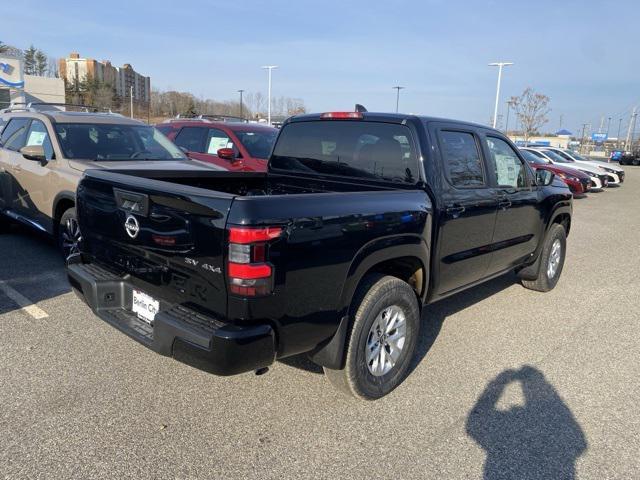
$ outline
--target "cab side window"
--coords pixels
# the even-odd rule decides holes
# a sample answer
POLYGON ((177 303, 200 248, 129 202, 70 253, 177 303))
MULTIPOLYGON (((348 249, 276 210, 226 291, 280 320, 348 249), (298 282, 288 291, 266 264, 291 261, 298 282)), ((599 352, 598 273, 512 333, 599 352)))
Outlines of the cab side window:
POLYGON ((203 140, 207 129, 200 127, 183 127, 176 137, 174 142, 177 146, 183 148, 188 151, 192 152, 205 153, 203 140))
POLYGON ((475 188, 484 186, 485 182, 481 156, 475 136, 471 133, 458 131, 441 131, 439 136, 446 173, 449 181, 456 188, 475 188))
POLYGON ((42 146, 44 150, 46 159, 50 160, 54 158, 54 153, 51 141, 50 142, 49 134, 44 123, 38 120, 33 120, 27 134, 26 142, 25 146, 42 146))
POLYGON ((526 170, 523 163, 510 145, 502 139, 496 137, 488 136, 486 138, 487 145, 492 158, 495 171, 495 176, 498 186, 517 188, 524 188, 528 186, 526 170))
POLYGON ((205 145, 206 145, 206 153, 216 155, 218 150, 222 148, 232 148, 234 147, 233 143, 227 134, 221 130, 217 129, 209 128, 207 138, 205 145))
POLYGON ((17 151, 24 146, 27 136, 27 132, 30 122, 30 118, 12 118, 3 131, 0 137, 0 143, 2 147, 10 150, 17 151))

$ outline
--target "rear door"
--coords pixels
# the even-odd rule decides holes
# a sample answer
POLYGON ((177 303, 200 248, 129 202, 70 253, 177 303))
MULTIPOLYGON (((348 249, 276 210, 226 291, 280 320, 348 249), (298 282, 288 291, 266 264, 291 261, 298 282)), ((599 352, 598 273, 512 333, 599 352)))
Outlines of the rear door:
POLYGON ((81 249, 89 260, 130 276, 130 281, 143 292, 165 302, 207 309, 222 316, 226 316, 226 287, 223 262, 226 255, 226 221, 233 199, 233 195, 206 190, 104 170, 88 170, 77 190, 77 210, 79 223, 83 236, 81 249))
POLYGON ((484 277, 489 266, 491 254, 491 245, 497 210, 497 198, 494 190, 490 185, 480 137, 474 129, 458 125, 437 124, 430 130, 436 139, 443 167, 442 192, 442 204, 439 208, 439 222, 436 259, 439 272, 437 276, 439 283, 436 288, 436 294, 442 295, 474 282, 484 277))
POLYGON ((497 273, 520 264, 534 252, 543 233, 544 213, 539 202, 538 188, 535 184, 534 176, 524 161, 508 141, 493 133, 484 134, 483 143, 490 166, 490 181, 495 190, 498 201, 497 219, 493 237, 494 250, 488 273, 497 273))

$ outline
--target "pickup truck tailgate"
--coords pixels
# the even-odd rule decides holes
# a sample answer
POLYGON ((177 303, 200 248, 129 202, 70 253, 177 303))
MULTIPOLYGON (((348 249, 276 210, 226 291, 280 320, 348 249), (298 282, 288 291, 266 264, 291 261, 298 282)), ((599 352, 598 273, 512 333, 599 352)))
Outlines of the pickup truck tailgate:
POLYGON ((98 265, 127 278, 128 283, 151 297, 161 299, 160 309, 181 305, 197 309, 204 309, 222 318, 226 317, 227 299, 224 269, 225 224, 234 195, 220 192, 213 196, 210 191, 157 180, 108 171, 94 170, 86 172, 77 190, 77 213, 82 239, 82 249, 84 260, 98 265))

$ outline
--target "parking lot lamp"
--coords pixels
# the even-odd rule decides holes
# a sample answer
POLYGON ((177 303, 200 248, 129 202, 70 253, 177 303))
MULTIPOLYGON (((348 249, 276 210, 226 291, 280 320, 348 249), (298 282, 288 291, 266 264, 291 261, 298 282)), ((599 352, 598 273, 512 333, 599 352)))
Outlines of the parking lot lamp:
POLYGON ((399 109, 399 98, 400 90, 405 88, 407 87, 399 86, 395 86, 391 88, 398 90, 397 91, 396 100, 396 108, 395 112, 398 113, 399 109))
POLYGON ((265 66, 261 67, 268 70, 268 117, 267 121, 269 126, 271 126, 271 96, 272 74, 272 70, 278 68, 278 66, 274 65, 267 65, 269 66, 265 66))
POLYGON ((494 111, 493 120, 493 128, 496 128, 497 122, 497 117, 499 100, 502 72, 503 67, 513 65, 513 62, 494 62, 487 65, 492 66, 498 66, 499 68, 496 94, 494 111))
POLYGON ((244 119, 243 114, 243 94, 244 90, 242 89, 241 89, 237 91, 240 95, 240 116, 243 120, 244 119))

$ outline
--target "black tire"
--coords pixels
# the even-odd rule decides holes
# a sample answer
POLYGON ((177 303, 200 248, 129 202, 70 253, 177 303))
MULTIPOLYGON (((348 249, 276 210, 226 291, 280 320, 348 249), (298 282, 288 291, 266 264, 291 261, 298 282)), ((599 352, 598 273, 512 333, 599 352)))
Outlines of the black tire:
POLYGON ((75 208, 69 208, 61 215, 57 231, 57 244, 62 256, 66 261, 71 256, 79 253, 77 242, 81 239, 80 233, 77 222, 76 212, 75 208))
POLYGON ((636 158, 633 159, 632 164, 635 166, 639 166, 640 164, 640 159, 636 157, 636 158))
MULTIPOLYGON (((415 351, 420 325, 420 311, 417 298, 412 288, 405 282, 395 277, 378 275, 372 275, 365 279, 357 292, 352 306, 353 322, 347 338, 345 368, 341 370, 324 368, 325 375, 332 384, 343 393, 367 400, 374 400, 384 396, 397 387, 404 379, 415 351), (390 328, 383 333, 384 337, 369 350, 369 345, 376 340, 374 322, 394 322, 393 318, 401 319, 400 315, 394 317, 395 313, 402 314, 404 318, 404 340, 400 348, 394 349, 391 345, 399 346, 391 338, 400 338, 403 328, 390 328), (366 356, 375 350, 381 353, 368 363, 366 356), (375 365, 382 366, 375 376, 372 372, 371 362, 375 365), (398 355, 394 364, 392 351, 398 355), (389 371, 384 372, 388 361, 389 371), (383 347, 376 348, 382 342, 383 347)), ((397 320, 388 327, 400 325, 401 320, 397 320)))
POLYGON ((523 287, 533 290, 543 292, 547 292, 553 289, 556 285, 561 275, 566 255, 566 233, 564 227, 559 224, 553 224, 550 228, 546 235, 540 259, 537 263, 537 273, 535 279, 531 280, 521 279, 523 287), (557 264, 551 276, 550 265, 556 242, 560 245, 559 257, 557 257, 557 264))

